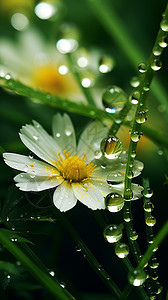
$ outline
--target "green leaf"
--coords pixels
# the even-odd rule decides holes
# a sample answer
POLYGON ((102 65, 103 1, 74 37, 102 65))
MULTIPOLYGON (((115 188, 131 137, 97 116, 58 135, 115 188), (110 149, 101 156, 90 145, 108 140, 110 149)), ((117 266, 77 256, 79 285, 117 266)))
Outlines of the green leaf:
POLYGON ((34 244, 31 241, 26 238, 20 236, 14 231, 7 229, 0 228, 0 233, 4 234, 9 241, 20 243, 29 243, 34 244))
POLYGON ((16 265, 12 263, 5 261, 0 260, 0 270, 6 271, 10 274, 19 275, 19 272, 16 265))
POLYGON ((11 242, 6 235, 6 230, 2 229, 0 231, 0 241, 4 247, 6 247, 11 254, 22 263, 25 268, 33 275, 35 279, 41 283, 54 297, 54 299, 63 300, 74 300, 75 298, 64 288, 53 278, 47 273, 41 270, 38 265, 37 265, 19 248, 16 244, 11 242))

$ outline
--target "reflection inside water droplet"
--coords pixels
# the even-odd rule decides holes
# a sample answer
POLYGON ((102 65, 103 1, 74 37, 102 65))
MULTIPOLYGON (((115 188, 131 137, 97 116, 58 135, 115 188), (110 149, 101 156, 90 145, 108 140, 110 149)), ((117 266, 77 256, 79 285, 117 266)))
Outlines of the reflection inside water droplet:
POLYGON ((102 101, 106 111, 109 113, 113 114, 120 111, 124 106, 127 100, 127 97, 124 91, 120 88, 116 86, 111 86, 103 93, 102 97, 102 101))

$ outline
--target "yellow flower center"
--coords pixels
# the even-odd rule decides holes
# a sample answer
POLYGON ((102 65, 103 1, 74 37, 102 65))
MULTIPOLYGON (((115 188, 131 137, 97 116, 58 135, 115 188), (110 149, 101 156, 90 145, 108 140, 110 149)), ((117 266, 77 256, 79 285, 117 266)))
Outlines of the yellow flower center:
POLYGON ((59 70, 58 66, 52 65, 42 65, 44 66, 39 66, 35 69, 33 74, 32 75, 32 85, 36 88, 40 89, 43 91, 48 92, 54 95, 56 94, 57 95, 64 96, 68 93, 76 92, 80 92, 75 81, 73 77, 73 75, 68 72, 67 74, 63 75, 60 72, 59 74, 59 70))
POLYGON ((87 165, 84 161, 86 154, 84 154, 83 158, 78 157, 78 153, 76 156, 70 156, 70 152, 66 153, 66 152, 64 149, 65 159, 64 161, 59 152, 58 155, 60 159, 56 163, 58 171, 60 172, 64 179, 71 181, 70 182, 75 181, 73 182, 78 182, 87 180, 92 173, 98 170, 98 169, 99 168, 95 169, 96 165, 93 165, 90 161, 87 165))

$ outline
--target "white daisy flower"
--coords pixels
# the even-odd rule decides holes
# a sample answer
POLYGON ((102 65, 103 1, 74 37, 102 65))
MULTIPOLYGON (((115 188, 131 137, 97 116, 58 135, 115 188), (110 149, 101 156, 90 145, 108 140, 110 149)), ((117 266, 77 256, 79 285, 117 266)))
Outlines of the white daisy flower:
MULTIPOLYGON (((72 122, 67 114, 62 115, 58 114, 53 119, 53 138, 46 132, 39 123, 33 120, 33 125, 27 125, 23 126, 20 132, 20 137, 25 146, 32 152, 45 162, 33 158, 32 156, 27 156, 11 153, 4 153, 3 156, 7 165, 17 170, 23 171, 14 178, 17 187, 23 191, 40 191, 56 187, 53 196, 53 201, 55 206, 61 211, 65 211, 69 210, 75 206, 78 200, 93 210, 100 209, 105 209, 104 197, 111 192, 117 192, 123 195, 124 187, 124 176, 118 184, 110 185, 107 182, 107 176, 110 172, 125 173, 124 153, 120 158, 108 160, 108 168, 101 167, 102 160, 95 159, 95 153, 100 152, 100 144, 103 138, 107 135, 108 129, 100 121, 95 121, 88 125, 81 135, 77 146, 74 128, 72 122)), ((142 187, 134 184, 132 184, 134 199, 138 199, 141 195, 142 187)), ((134 176, 138 176, 142 169, 142 165, 135 165, 134 176)))

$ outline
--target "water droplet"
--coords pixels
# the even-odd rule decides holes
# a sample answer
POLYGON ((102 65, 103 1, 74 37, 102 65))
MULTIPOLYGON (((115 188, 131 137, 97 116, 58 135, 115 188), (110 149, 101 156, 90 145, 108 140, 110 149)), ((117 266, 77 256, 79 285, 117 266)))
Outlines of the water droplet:
POLYGON ((100 264, 98 268, 97 268, 99 272, 103 270, 101 265, 100 264))
POLYGON ((49 274, 53 277, 55 276, 55 272, 53 270, 49 270, 49 274))
POLYGON ((153 280, 157 280, 158 278, 158 274, 157 269, 151 269, 150 271, 150 275, 153 280))
POLYGON ((129 234, 129 238, 133 241, 138 239, 138 235, 136 231, 135 230, 131 230, 129 234))
POLYGON ((67 126, 67 128, 65 129, 65 133, 68 137, 69 136, 72 134, 72 128, 67 126))
POLYGON ((100 165, 102 166, 101 167, 102 169, 106 169, 106 164, 104 163, 100 165))
POLYGON ((11 276, 9 274, 6 276, 9 281, 11 278, 11 276))
POLYGON ((158 281, 156 281, 155 286, 155 292, 156 294, 160 294, 162 292, 163 288, 158 281))
POLYGON ((62 135, 58 132, 54 135, 56 135, 56 137, 60 137, 62 135))
POLYGON ((113 85, 114 86, 110 86, 103 94, 102 97, 102 101, 106 111, 113 114, 120 111, 124 106, 127 100, 127 97, 125 93, 122 89, 118 87, 113 85))
POLYGON ((127 178, 132 179, 134 177, 134 173, 132 171, 128 171, 127 176, 127 178))
POLYGON ((8 221, 10 220, 8 216, 6 219, 7 222, 10 222, 8 221))
POLYGON ((63 7, 61 2, 59 1, 51 1, 46 0, 48 1, 40 1, 35 7, 35 13, 37 16, 39 18, 43 20, 49 20, 47 19, 54 20, 62 14, 63 7))
POLYGON ((149 90, 149 86, 147 85, 145 86, 143 86, 143 90, 146 92, 150 91, 149 90))
POLYGON ((121 141, 116 137, 114 136, 110 136, 102 140, 101 145, 101 150, 104 156, 109 159, 114 159, 118 158, 118 157, 121 153, 123 149, 123 147, 121 141))
POLYGON ((67 287, 65 286, 67 285, 63 282, 59 284, 61 285, 60 286, 63 288, 67 287))
POLYGON ((138 87, 140 83, 140 81, 138 77, 133 77, 130 81, 130 85, 133 87, 138 87))
POLYGON ((127 257, 127 256, 129 253, 129 249, 128 245, 124 244, 126 243, 120 243, 122 244, 117 244, 115 247, 115 253, 119 258, 123 258, 127 257))
POLYGON ((111 225, 106 226, 103 232, 104 236, 105 239, 110 243, 114 243, 119 241, 122 237, 122 231, 120 227, 116 225, 111 224, 111 225))
POLYGON ((154 241, 154 236, 155 235, 151 234, 149 235, 148 236, 148 243, 152 244, 154 241))
POLYGON ((125 177, 125 173, 117 172, 115 171, 113 172, 109 174, 108 173, 107 180, 108 184, 113 184, 111 185, 117 184, 123 182, 125 177))
POLYGON ((154 208, 154 206, 152 202, 145 202, 143 207, 146 212, 152 212, 154 208))
POLYGON ((123 217, 125 222, 130 222, 132 218, 131 219, 131 215, 129 211, 124 211, 123 217))
POLYGON ((33 153, 30 153, 29 156, 30 160, 31 159, 35 158, 33 157, 33 153))
POLYGON ((146 112, 147 111, 138 111, 137 115, 136 116, 136 122, 139 124, 145 123, 147 119, 146 112))
POLYGON ((158 268, 159 264, 156 257, 154 257, 150 260, 149 264, 150 268, 154 269, 158 268))
POLYGON ((131 157, 133 158, 136 157, 136 151, 133 150, 131 153, 131 157))
POLYGON ((6 74, 5 77, 5 79, 9 80, 10 78, 11 80, 11 75, 10 74, 6 74))
POLYGON ((134 142, 138 142, 140 140, 141 136, 139 132, 138 131, 134 131, 132 132, 131 133, 131 140, 134 142))
POLYGON ((138 67, 140 73, 145 73, 147 71, 147 67, 145 63, 140 63, 138 67))
POLYGON ((152 63, 151 62, 151 66, 152 70, 156 71, 160 70, 162 66, 162 62, 158 59, 154 59, 152 63))
POLYGON ((31 174, 30 173, 30 177, 31 179, 35 178, 35 175, 31 174))
POLYGON ((15 227, 10 228, 13 230, 11 231, 15 231, 15 227))
POLYGON ((100 59, 99 64, 99 71, 102 73, 107 73, 111 71, 113 69, 114 65, 114 60, 110 57, 106 55, 105 55, 100 59))
POLYGON ((156 218, 154 216, 150 216, 146 218, 146 225, 150 227, 154 226, 156 223, 156 218))
POLYGON ((77 62, 79 66, 79 67, 83 68, 87 67, 88 63, 88 58, 83 56, 80 56, 77 61, 77 62))
POLYGON ((124 194, 124 198, 126 201, 130 201, 133 197, 133 192, 130 188, 126 188, 124 194))
MULTIPOLYGON (((25 165, 23 169, 24 172, 28 172, 28 169, 29 169, 28 165, 25 165)), ((23 175, 21 174, 21 175, 23 175)), ((23 176, 22 177, 23 177, 23 176)))
POLYGON ((13 237, 11 239, 12 242, 17 242, 19 240, 17 238, 13 237))
POLYGON ((140 92, 139 91, 135 91, 130 95, 129 99, 131 102, 131 103, 135 105, 139 103, 138 102, 140 98, 140 92))
POLYGON ((89 71, 84 71, 86 72, 82 72, 81 77, 81 85, 86 88, 89 88, 94 86, 95 82, 95 75, 94 73, 89 71))
POLYGON ((165 19, 164 18, 161 22, 160 26, 161 28, 164 32, 168 32, 168 21, 165 19))
POLYGON ((162 48, 166 48, 168 45, 168 37, 166 36, 162 36, 159 41, 159 45, 161 50, 160 52, 162 52, 162 48))
POLYGON ((81 252, 81 250, 80 246, 76 246, 75 248, 77 252, 81 252))
POLYGON ((143 196, 147 198, 151 198, 153 194, 153 190, 152 189, 148 187, 149 188, 144 188, 143 195, 143 196))
POLYGON ((33 135, 33 138, 37 141, 39 138, 37 135, 33 135))
POLYGON ((123 195, 121 195, 117 193, 111 193, 107 195, 105 199, 105 203, 106 207, 109 211, 114 213, 117 212, 121 211, 124 205, 124 200, 122 196, 123 195))
POLYGON ((154 47, 153 50, 153 54, 156 56, 160 56, 162 52, 162 48, 158 45, 154 47))
POLYGON ((116 116, 115 121, 116 124, 121 124, 122 120, 119 116, 116 116))
POLYGON ((76 50, 78 46, 78 42, 74 39, 70 38, 72 39, 68 38, 70 39, 61 39, 57 41, 56 46, 59 52, 63 54, 71 53, 75 51, 76 50))
POLYGON ((85 182, 84 184, 83 182, 83 187, 86 191, 88 189, 89 185, 89 184, 85 182))
POLYGON ((134 286, 138 286, 142 285, 145 281, 146 279, 146 275, 144 271, 142 270, 138 270, 134 269, 136 270, 131 271, 128 276, 129 283, 134 286))
POLYGON ((102 152, 98 150, 97 149, 94 153, 95 160, 96 159, 97 159, 101 158, 102 154, 102 152))

